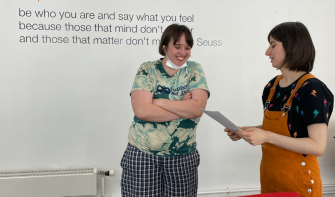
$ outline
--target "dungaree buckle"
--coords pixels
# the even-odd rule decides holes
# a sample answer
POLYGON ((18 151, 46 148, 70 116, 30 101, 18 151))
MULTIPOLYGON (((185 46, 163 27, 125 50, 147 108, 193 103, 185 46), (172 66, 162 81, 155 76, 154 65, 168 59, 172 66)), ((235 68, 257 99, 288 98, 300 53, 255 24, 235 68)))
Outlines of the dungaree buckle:
POLYGON ((270 103, 270 101, 266 101, 264 108, 264 112, 270 103))
POLYGON ((282 111, 283 111, 282 117, 283 116, 284 118, 286 111, 287 113, 290 109, 290 107, 287 107, 285 104, 282 111))

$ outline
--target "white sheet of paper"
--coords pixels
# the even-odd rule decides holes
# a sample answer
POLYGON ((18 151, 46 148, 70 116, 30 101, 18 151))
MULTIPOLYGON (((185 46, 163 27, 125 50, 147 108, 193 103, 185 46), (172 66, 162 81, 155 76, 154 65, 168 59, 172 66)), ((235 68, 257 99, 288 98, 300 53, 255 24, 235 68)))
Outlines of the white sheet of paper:
POLYGON ((242 130, 239 128, 227 118, 218 111, 209 111, 201 109, 199 109, 209 116, 218 122, 222 125, 229 129, 235 133, 236 133, 237 130, 242 130))

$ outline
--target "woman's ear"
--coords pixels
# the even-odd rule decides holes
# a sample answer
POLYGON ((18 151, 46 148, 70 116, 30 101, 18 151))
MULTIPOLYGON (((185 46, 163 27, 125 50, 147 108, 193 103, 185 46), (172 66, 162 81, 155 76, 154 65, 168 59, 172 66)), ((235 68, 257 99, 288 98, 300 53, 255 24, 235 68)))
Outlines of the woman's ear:
POLYGON ((166 49, 165 45, 161 46, 163 47, 163 50, 166 55, 166 49))

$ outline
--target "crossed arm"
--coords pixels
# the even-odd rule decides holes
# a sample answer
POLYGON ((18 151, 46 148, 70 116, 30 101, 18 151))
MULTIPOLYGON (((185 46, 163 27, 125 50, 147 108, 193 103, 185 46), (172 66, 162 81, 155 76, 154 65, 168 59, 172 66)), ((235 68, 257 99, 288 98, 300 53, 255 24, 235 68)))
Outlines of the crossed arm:
POLYGON ((278 134, 269 131, 261 130, 262 126, 250 127, 241 127, 243 131, 238 131, 236 135, 235 133, 226 128, 225 130, 230 138, 234 141, 236 141, 242 138, 249 143, 254 146, 262 144, 266 142, 270 143, 285 149, 295 152, 309 155, 322 156, 325 150, 327 141, 327 125, 324 123, 320 123, 318 124, 312 124, 307 127, 309 137, 305 138, 294 138, 278 134))
POLYGON ((149 92, 142 90, 136 90, 131 93, 131 101, 133 110, 137 118, 147 121, 156 122, 164 122, 173 120, 181 118, 191 119, 199 117, 203 114, 200 108, 205 109, 207 102, 208 94, 206 90, 200 89, 195 89, 190 92, 184 95, 183 99, 179 101, 175 100, 163 99, 153 99, 153 94, 149 92))

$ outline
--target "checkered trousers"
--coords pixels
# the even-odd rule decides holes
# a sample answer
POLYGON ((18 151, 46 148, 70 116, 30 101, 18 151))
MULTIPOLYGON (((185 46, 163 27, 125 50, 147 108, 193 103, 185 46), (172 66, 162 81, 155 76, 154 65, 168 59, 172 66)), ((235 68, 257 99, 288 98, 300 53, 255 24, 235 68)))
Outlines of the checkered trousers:
POLYGON ((200 161, 200 157, 197 150, 185 155, 169 157, 159 156, 143 152, 129 143, 121 161, 121 166, 123 169, 121 183, 121 190, 122 196, 127 197, 190 197, 197 196, 198 178, 198 168, 200 161))

